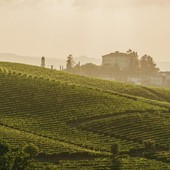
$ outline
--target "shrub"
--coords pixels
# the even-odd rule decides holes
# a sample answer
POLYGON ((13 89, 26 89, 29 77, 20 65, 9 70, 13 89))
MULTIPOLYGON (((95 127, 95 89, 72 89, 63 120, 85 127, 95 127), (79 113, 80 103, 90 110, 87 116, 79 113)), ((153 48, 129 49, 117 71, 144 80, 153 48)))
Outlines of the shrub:
POLYGON ((10 148, 9 144, 8 144, 4 142, 0 142, 0 156, 3 156, 9 152, 10 152, 11 149, 10 148))
POLYGON ((0 146, 0 170, 24 170, 28 167, 29 167, 31 161, 29 157, 25 154, 21 152, 16 152, 12 151, 12 150, 9 144, 5 143, 6 142, 2 143, 1 141, 0 146))
POLYGON ((37 156, 39 152, 39 148, 33 144, 29 144, 28 146, 28 143, 25 147, 24 145, 23 152, 27 154, 32 158, 36 157, 37 156))

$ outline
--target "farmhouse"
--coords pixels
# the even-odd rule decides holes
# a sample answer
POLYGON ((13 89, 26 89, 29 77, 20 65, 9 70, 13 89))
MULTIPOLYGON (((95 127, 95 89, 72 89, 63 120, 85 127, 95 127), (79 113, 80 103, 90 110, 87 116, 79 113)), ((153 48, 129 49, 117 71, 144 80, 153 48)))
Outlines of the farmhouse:
POLYGON ((131 56, 125 53, 120 53, 119 51, 115 51, 117 52, 112 53, 102 56, 102 64, 105 65, 118 65, 120 69, 121 70, 128 69, 133 60, 131 56))

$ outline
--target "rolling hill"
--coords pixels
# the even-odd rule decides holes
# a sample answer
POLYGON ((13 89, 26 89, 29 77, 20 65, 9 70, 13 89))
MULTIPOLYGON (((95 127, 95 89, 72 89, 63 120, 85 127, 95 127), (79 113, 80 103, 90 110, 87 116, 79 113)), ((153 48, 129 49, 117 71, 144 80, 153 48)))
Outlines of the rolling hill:
POLYGON ((0 139, 6 140, 14 148, 20 148, 26 143, 33 143, 40 148, 40 153, 32 165, 32 169, 48 169, 50 165, 50 169, 115 169, 115 164, 111 158, 111 146, 115 143, 119 146, 122 167, 121 169, 156 169, 170 169, 170 154, 169 150, 170 146, 170 90, 131 85, 118 82, 114 82, 90 78, 38 67, 34 66, 14 63, 0 62, 0 139), (144 140, 151 140, 155 141, 155 146, 154 153, 150 154, 144 153, 144 140))

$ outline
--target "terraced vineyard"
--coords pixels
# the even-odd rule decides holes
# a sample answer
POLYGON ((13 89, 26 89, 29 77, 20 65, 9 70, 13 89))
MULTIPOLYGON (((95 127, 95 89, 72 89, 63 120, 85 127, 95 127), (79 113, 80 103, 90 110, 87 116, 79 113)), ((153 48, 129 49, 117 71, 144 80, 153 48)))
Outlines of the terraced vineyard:
POLYGON ((147 166, 151 169, 170 169, 170 154, 169 150, 170 146, 170 90, 166 89, 158 89, 146 87, 130 85, 117 82, 112 82, 84 77, 28 65, 9 63, 0 63, 0 138, 7 141, 14 147, 20 148, 26 143, 33 143, 39 147, 41 152, 32 166, 32 169, 40 169, 50 167, 54 169, 114 169, 114 164, 111 158, 111 153, 110 149, 113 144, 117 143, 120 149, 121 164, 121 169, 146 169, 147 166), (148 139, 156 141, 155 152, 149 156, 143 153, 144 146, 143 141, 148 139))

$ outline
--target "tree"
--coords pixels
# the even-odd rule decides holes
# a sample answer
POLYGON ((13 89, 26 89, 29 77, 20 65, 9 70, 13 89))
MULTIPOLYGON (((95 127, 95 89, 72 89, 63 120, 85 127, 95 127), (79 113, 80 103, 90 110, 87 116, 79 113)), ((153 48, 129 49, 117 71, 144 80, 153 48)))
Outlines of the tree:
POLYGON ((73 67, 74 63, 72 55, 70 54, 67 58, 67 71, 71 71, 73 67))
POLYGON ((45 57, 42 57, 41 60, 41 67, 45 67, 45 57))
POLYGON ((159 72, 159 68, 157 68, 155 63, 152 57, 148 55, 145 55, 141 57, 140 62, 140 70, 142 75, 153 75, 158 73, 159 72))
POLYGON ((127 55, 131 57, 131 62, 129 66, 128 71, 130 74, 139 74, 139 61, 137 52, 133 51, 130 49, 126 52, 127 55))
POLYGON ((81 74, 81 69, 80 62, 76 64, 73 68, 72 72, 75 74, 81 74))
POLYGON ((81 71, 82 74, 87 76, 98 77, 99 73, 100 74, 99 70, 99 66, 96 65, 92 63, 88 63, 84 65, 83 65, 80 67, 81 71))
POLYGON ((24 145, 23 152, 27 154, 32 158, 36 157, 37 156, 39 152, 39 148, 33 144, 27 144, 25 147, 24 145))
POLYGON ((10 152, 11 149, 9 144, 8 144, 4 142, 0 142, 0 156, 3 156, 9 152, 10 152))

